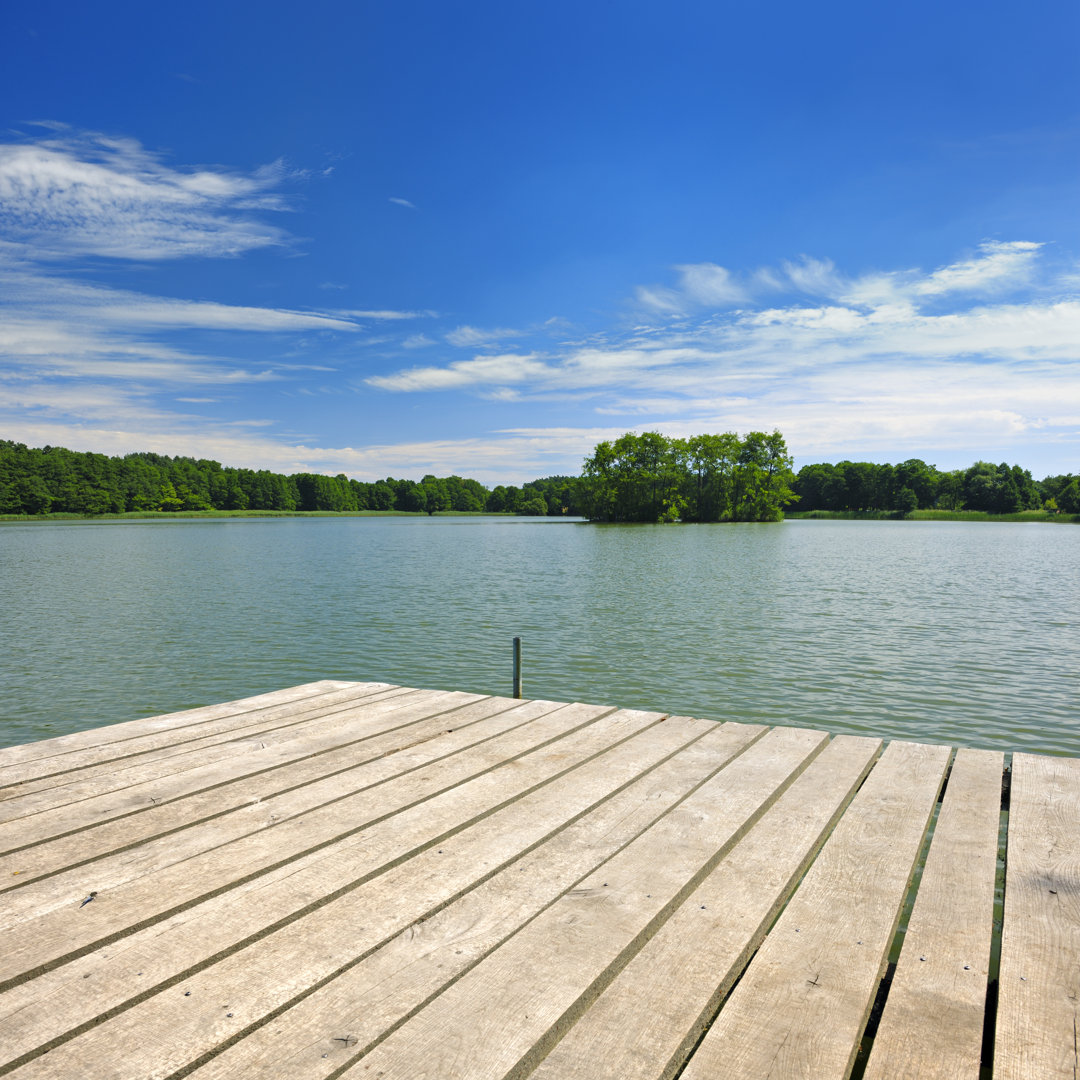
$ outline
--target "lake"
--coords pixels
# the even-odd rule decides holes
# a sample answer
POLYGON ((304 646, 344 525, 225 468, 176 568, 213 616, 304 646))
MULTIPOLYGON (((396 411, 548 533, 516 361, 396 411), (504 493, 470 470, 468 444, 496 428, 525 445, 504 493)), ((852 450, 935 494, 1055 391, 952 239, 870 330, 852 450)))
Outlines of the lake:
POLYGON ((98 725, 217 702, 323 678, 375 681, 509 695, 513 636, 523 637, 524 696, 603 703, 693 715, 968 745, 1080 755, 1080 528, 1037 524, 798 520, 766 525, 600 526, 551 518, 286 518, 20 524, 0 526, 0 629, 4 676, 0 710, 0 746, 98 725))

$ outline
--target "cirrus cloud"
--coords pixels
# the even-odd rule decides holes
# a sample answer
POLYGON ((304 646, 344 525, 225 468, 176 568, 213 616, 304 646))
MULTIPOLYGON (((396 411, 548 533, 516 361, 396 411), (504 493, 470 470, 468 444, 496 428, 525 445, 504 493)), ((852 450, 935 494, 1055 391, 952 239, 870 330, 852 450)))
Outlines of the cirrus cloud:
POLYGON ((1040 263, 1043 244, 1030 241, 982 243, 972 254, 930 271, 902 270, 847 277, 830 260, 804 258, 736 279, 714 264, 680 269, 679 283, 664 297, 648 291, 644 307, 662 318, 588 342, 516 356, 459 361, 370 377, 368 385, 395 392, 458 391, 520 403, 565 399, 591 400, 594 414, 626 416, 670 434, 706 429, 780 428, 803 453, 872 452, 877 448, 904 446, 923 453, 926 445, 988 447, 1036 436, 1045 444, 1076 445, 1080 440, 1080 289, 1074 275, 1040 263))
POLYGON ((274 191, 287 174, 279 161, 245 174, 221 169, 176 169, 134 140, 95 133, 77 133, 57 124, 48 138, 0 145, 0 223, 11 240, 32 249, 35 258, 61 259, 91 255, 120 259, 158 260, 175 258, 236 256, 252 249, 287 243, 287 233, 263 220, 260 213, 288 209, 284 198, 274 191))

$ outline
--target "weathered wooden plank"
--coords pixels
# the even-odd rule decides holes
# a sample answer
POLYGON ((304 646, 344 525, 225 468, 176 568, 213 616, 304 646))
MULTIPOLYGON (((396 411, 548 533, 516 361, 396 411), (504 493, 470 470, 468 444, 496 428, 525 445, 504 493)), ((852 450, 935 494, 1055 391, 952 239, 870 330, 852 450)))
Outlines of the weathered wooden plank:
MULTIPOLYGON (((583 766, 580 776, 566 777, 544 792, 506 809, 481 832, 479 827, 452 840, 445 852, 463 866, 478 858, 483 867, 491 862, 494 845, 505 846, 506 840, 527 823, 531 832, 518 835, 515 846, 528 852, 434 914, 416 921, 365 958, 192 1073, 197 1080, 237 1076, 318 1080, 368 1048, 375 1040, 488 953, 588 873, 637 836, 767 729, 735 724, 709 725, 699 739, 702 722, 676 718, 665 723, 665 740, 698 739, 620 789, 618 783, 649 763, 644 760, 606 763, 596 774, 616 792, 575 819, 571 813, 602 790, 583 766), (532 849, 527 846, 537 819, 561 807, 570 810, 569 824, 532 849)), ((386 876, 364 901, 381 909, 390 907, 390 897, 412 897, 416 891, 403 876, 419 869, 409 864, 386 876)))
POLYGON ((232 701, 113 724, 108 724, 61 736, 0 748, 0 767, 56 756, 172 728, 192 726, 201 722, 321 695, 332 691, 353 687, 374 686, 386 687, 392 684, 359 683, 329 680, 321 680, 232 701))
MULTIPOLYGON (((20 884, 39 876, 221 815, 238 807, 263 801, 338 773, 354 770, 370 761, 467 726, 521 704, 509 698, 487 698, 462 706, 449 695, 434 694, 415 700, 382 700, 361 710, 309 722, 305 734, 249 753, 223 758, 201 768, 153 780, 0 825, 0 846, 15 849, 0 858, 0 884, 17 875, 20 884)), ((531 711, 516 713, 522 724, 542 713, 531 711)), ((561 706, 553 701, 534 707, 551 712, 561 706)))
MULTIPOLYGON (((739 798, 738 771, 779 767, 759 744, 672 809, 712 769, 710 741, 752 742, 761 731, 649 716, 599 737, 598 706, 543 739, 514 740, 511 725, 486 738, 487 719, 521 706, 465 694, 452 733, 417 690, 327 682, 264 696, 260 718, 222 706, 133 723, 126 753, 109 749, 111 730, 84 733, 39 759, 57 773, 37 779, 34 750, 0 760, 29 776, 0 808, 0 849, 15 844, 48 879, 7 889, 8 859, 0 857, 0 910, 21 894, 12 929, 0 933, 0 978, 12 971, 0 1001, 0 1071, 25 1080, 186 1075, 326 1080, 339 1074, 561 1080, 676 1076, 700 1031, 715 1019, 681 1076, 843 1076, 849 1070, 897 917, 925 791, 933 792, 934 748, 893 745, 868 779, 728 1000, 714 1015, 832 821, 846 774, 826 763, 862 741, 841 736, 729 838, 709 812, 693 820, 703 789, 739 798), (96 884, 62 868, 105 872, 93 904, 78 906, 96 884), (685 838, 723 848, 692 865, 685 838), (30 812, 23 831, 2 819, 12 808, 30 812), (320 687, 318 707, 289 694, 320 687), (890 770, 897 786, 867 797, 890 770), (293 815, 270 827, 275 804, 293 815), (683 814, 686 829, 658 839, 683 814), (351 774, 365 778, 358 789, 337 781, 351 774), (347 747, 352 761, 330 764, 347 747)), ((999 754, 959 751, 866 1076, 868 1080, 977 1076, 993 866, 999 754)), ((1002 1078, 1072 1076, 1080 1061, 1074 1037, 1080 977, 1080 763, 1016 755, 995 1071, 1002 1078)), ((524 737, 555 703, 523 703, 539 711, 515 730, 524 737)))
MULTIPOLYGON (((449 902, 582 815, 705 733, 718 741, 711 749, 712 767, 737 750, 762 730, 729 724, 721 736, 712 736, 717 727, 701 721, 687 725, 654 724, 449 837, 353 890, 331 888, 352 870, 336 858, 318 869, 334 871, 306 891, 329 897, 329 902, 307 911, 302 919, 282 922, 272 934, 261 933, 242 951, 223 956, 215 966, 200 972, 197 958, 251 929, 258 914, 264 931, 283 910, 281 888, 265 889, 248 897, 249 903, 223 908, 213 902, 199 929, 205 938, 179 927, 172 937, 159 933, 139 950, 138 958, 121 956, 88 969, 94 996, 87 1001, 87 983, 78 978, 48 987, 49 1006, 64 1002, 63 1016, 73 1026, 89 1015, 86 1034, 56 1049, 15 1075, 74 1076, 90 1054, 94 1060, 124 1059, 115 1075, 142 1076, 147 1054, 163 1053, 165 1062, 174 1068, 227 1039, 243 1024, 310 988, 313 982, 355 963, 368 952, 449 902), (94 1016, 111 1008, 117 991, 130 998, 135 987, 162 986, 163 993, 109 1021, 95 1022, 94 1016), (170 974, 188 969, 196 972, 181 984, 170 974), (229 1010, 218 1009, 223 992, 229 1000, 229 1010)), ((594 863, 622 830, 643 828, 642 815, 657 814, 660 807, 639 808, 623 802, 617 815, 607 815, 605 829, 592 835, 599 849, 591 857, 585 845, 574 845, 575 857, 594 863)), ((25 993, 0 1027, 0 1034, 9 1044, 23 1046, 42 1033, 40 1012, 25 993)), ((384 842, 400 846, 401 839, 390 834, 410 827, 404 815, 383 824, 384 842)), ((638 802, 659 804, 666 792, 654 784, 639 792, 638 802)), ((285 889, 294 888, 299 872, 282 881, 285 889)), ((377 848, 379 837, 371 837, 367 848, 377 848)), ((418 817, 415 829, 431 827, 418 817)), ((20 986, 6 994, 19 997, 20 986)))
MULTIPOLYGON (((145 926, 310 852, 339 845, 339 854, 373 870, 408 857, 417 835, 428 839, 459 828, 474 816, 489 813, 501 799, 512 798, 662 719, 656 714, 624 712, 612 714, 598 706, 568 706, 446 759, 439 760, 285 821, 270 821, 272 811, 262 809, 268 828, 156 870, 154 860, 169 856, 156 841, 121 855, 127 878, 121 885, 99 890, 96 900, 84 909, 77 906, 98 879, 86 876, 76 889, 75 871, 29 884, 25 891, 50 908, 34 919, 32 908, 19 912, 0 933, 0 979, 7 980, 98 946, 140 924, 145 926), (377 822, 384 822, 383 846, 373 844, 371 829, 377 822), (146 863, 142 869, 129 857, 145 850, 146 863)), ((364 769, 397 769, 392 759, 380 759, 364 769)), ((103 875, 111 860, 103 860, 87 868, 103 875)), ((11 907, 23 901, 19 892, 10 895, 11 907)))
MULTIPOLYGON (((418 851, 444 833, 485 818, 489 795, 510 794, 528 787, 533 780, 572 771, 576 760, 586 760, 591 752, 658 721, 657 714, 625 713, 610 717, 602 706, 562 706, 563 725, 580 737, 534 756, 527 764, 511 759, 507 768, 475 778, 474 782, 452 787, 434 799, 435 811, 423 801, 394 816, 385 815, 360 833, 350 833, 336 843, 280 860, 280 865, 140 929, 133 915, 134 932, 125 933, 123 918, 113 939, 93 952, 5 989, 0 1000, 4 1039, 13 1039, 12 1028, 40 1031, 39 1021, 55 1027, 55 1015, 76 1021, 120 1005, 132 995, 231 949, 277 924, 285 925, 329 897, 345 892, 402 861, 402 852, 418 851), (586 729, 596 716, 608 720, 594 733, 586 729), (88 998, 84 978, 93 978, 94 994, 88 998), (66 999, 66 1007, 57 1015, 53 1004, 66 999)), ((536 702, 523 702, 521 708, 537 710, 536 702)), ((85 913, 94 908, 79 909, 76 903, 70 910, 85 913)))
POLYGON ((629 960, 828 741, 824 733, 776 728, 571 890, 376 1046, 360 1066, 369 1075, 414 1080, 467 1076, 474 1080, 527 1074, 629 960))
POLYGON ((880 752, 881 740, 838 735, 678 909, 533 1072, 531 1080, 665 1080, 676 1075, 773 920, 880 752))
POLYGON ((1080 1074, 1080 868, 1080 760, 1037 756, 1019 753, 1013 756, 1007 851, 1004 915, 993 1075, 1000 1080, 1073 1078, 1080 1074))
POLYGON ((66 773, 27 782, 5 789, 11 796, 0 804, 0 822, 28 819, 33 816, 110 793, 120 793, 155 780, 182 788, 186 780, 185 774, 210 766, 220 767, 240 756, 286 745, 314 730, 330 728, 337 722, 348 722, 349 718, 370 716, 420 703, 437 701, 446 708, 481 700, 478 695, 393 688, 354 701, 341 703, 231 738, 223 736, 194 747, 172 747, 127 759, 122 758, 66 773))
MULTIPOLYGON (((10 889, 4 899, 0 925, 12 926, 21 921, 37 918, 69 901, 72 893, 83 889, 87 874, 101 887, 94 891, 114 890, 128 882, 242 840, 246 837, 306 818, 308 838, 316 836, 323 818, 344 823, 347 819, 336 804, 364 793, 417 770, 454 757, 454 767, 469 774, 490 764, 480 749, 480 763, 464 753, 543 715, 557 711, 559 706, 530 702, 527 710, 511 712, 503 707, 507 699, 482 699, 467 708, 480 714, 476 725, 456 726, 421 744, 357 764, 355 769, 330 774, 307 785, 261 799, 242 800, 238 807, 174 833, 136 843, 117 845, 117 850, 87 864, 10 889)), ((136 816, 117 823, 134 833, 141 819, 136 816)), ((242 874, 242 860, 222 872, 242 874)), ((229 852, 239 861, 239 847, 229 852)), ((201 863, 187 867, 196 874, 201 863)), ((436 774, 428 772, 432 782, 439 783, 436 774)))
POLYGON ((142 748, 167 745, 243 724, 247 716, 275 711, 281 712, 318 706, 320 699, 343 694, 358 697, 392 688, 392 684, 356 683, 314 683, 223 704, 95 728, 54 738, 0 749, 0 789, 26 778, 78 769, 103 759, 137 752, 142 748))
POLYGON ((962 748, 956 754, 903 945, 865 1073, 865 1080, 978 1080, 989 971, 1001 800, 1003 757, 1002 753, 962 748))
MULTIPOLYGON (((582 716, 562 708, 551 711, 530 703, 543 714, 524 726, 514 714, 502 711, 466 728, 447 733, 411 749, 375 759, 346 774, 338 774, 264 802, 248 805, 189 829, 122 850, 90 864, 34 881, 5 895, 0 934, 10 934, 22 923, 33 922, 38 932, 50 918, 65 923, 64 911, 88 892, 87 880, 99 897, 90 918, 80 920, 80 930, 68 927, 67 940, 94 927, 122 929, 126 911, 134 923, 160 910, 163 900, 182 905, 282 860, 355 833, 363 826, 477 777, 549 741, 561 739, 571 729, 590 724, 604 709, 594 706, 582 716)), ((6 971, 5 957, 0 956, 0 972, 6 971)))
POLYGON ((335 691, 316 698, 205 722, 195 728, 151 734, 123 742, 98 746, 79 754, 53 759, 54 769, 49 768, 49 762, 33 762, 12 766, 1 794, 0 811, 4 817, 25 812, 21 806, 8 806, 9 801, 38 792, 48 792, 51 806, 64 801, 67 785, 80 783, 100 776, 124 778, 121 771, 144 763, 165 762, 171 771, 180 771, 207 759, 198 757, 199 751, 228 744, 238 751, 252 749, 276 733, 288 734, 312 718, 330 714, 376 698, 401 694, 403 688, 392 688, 359 694, 352 690, 335 691), (81 759, 77 765, 71 761, 74 757, 81 759))
POLYGON ((682 1073, 684 1080, 723 1077, 727 1080, 774 1078, 817 1080, 847 1076, 883 970, 908 884, 951 752, 948 748, 893 741, 876 765, 682 1073))
MULTIPOLYGON (((295 750, 300 757, 308 740, 317 746, 323 738, 343 730, 345 739, 353 729, 361 736, 368 726, 375 730, 386 713, 429 706, 447 710, 478 700, 476 696, 398 688, 303 717, 303 721, 250 736, 216 742, 176 755, 140 755, 54 777, 47 782, 18 785, 9 791, 29 790, 0 803, 0 833, 5 851, 14 848, 10 837, 19 827, 54 818, 64 823, 66 815, 92 821, 115 804, 137 806, 142 792, 151 792, 160 800, 198 790, 202 776, 229 778, 254 760, 288 760, 295 750)), ((153 806, 149 793, 142 801, 153 806)))

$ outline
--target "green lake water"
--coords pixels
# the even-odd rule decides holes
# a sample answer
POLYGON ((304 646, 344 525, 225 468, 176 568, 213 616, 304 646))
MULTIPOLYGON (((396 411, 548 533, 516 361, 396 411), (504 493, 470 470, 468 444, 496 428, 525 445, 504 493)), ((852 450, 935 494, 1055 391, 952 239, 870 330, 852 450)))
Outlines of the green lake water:
POLYGON ((802 520, 775 525, 601 526, 542 518, 388 518, 238 519, 14 525, 0 527, 0 746, 38 739, 101 724, 212 703, 324 678, 383 681, 415 686, 510 694, 512 636, 523 637, 525 696, 602 703, 692 715, 987 747, 1080 755, 1080 528, 1054 525, 802 520))

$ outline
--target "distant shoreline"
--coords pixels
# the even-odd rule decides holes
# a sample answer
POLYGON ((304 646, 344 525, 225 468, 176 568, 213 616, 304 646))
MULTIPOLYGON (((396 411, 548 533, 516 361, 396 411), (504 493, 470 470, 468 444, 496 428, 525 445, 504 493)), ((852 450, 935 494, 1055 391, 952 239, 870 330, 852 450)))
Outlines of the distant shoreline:
MULTIPOLYGON (((372 511, 226 510, 182 511, 135 511, 117 514, 87 515, 64 513, 36 515, 0 515, 0 524, 29 524, 115 522, 150 520, 204 520, 246 518, 378 518, 392 517, 413 518, 492 518, 527 517, 538 521, 569 520, 580 522, 587 519, 569 515, 523 515, 504 512, 470 511, 437 511, 433 516, 424 511, 372 511)), ((960 511, 925 509, 913 511, 902 517, 891 511, 787 511, 784 520, 827 520, 936 521, 966 522, 1080 524, 1080 514, 1051 513, 1042 509, 997 515, 981 511, 960 511)))
POLYGON ((432 516, 425 511, 371 510, 347 511, 253 510, 222 510, 180 511, 139 511, 94 515, 67 513, 28 515, 9 514, 0 516, 0 523, 46 523, 194 519, 198 520, 240 518, 351 518, 386 517, 425 518, 430 516, 441 518, 495 518, 526 517, 542 520, 561 519, 584 520, 570 515, 524 515, 507 512, 469 511, 436 511, 432 516))
POLYGON ((823 510, 801 511, 787 511, 784 518, 794 520, 884 520, 1025 523, 1055 523, 1080 524, 1080 514, 1053 513, 1043 510, 1030 510, 1007 514, 993 514, 982 511, 919 509, 902 516, 890 511, 829 511, 823 510))

